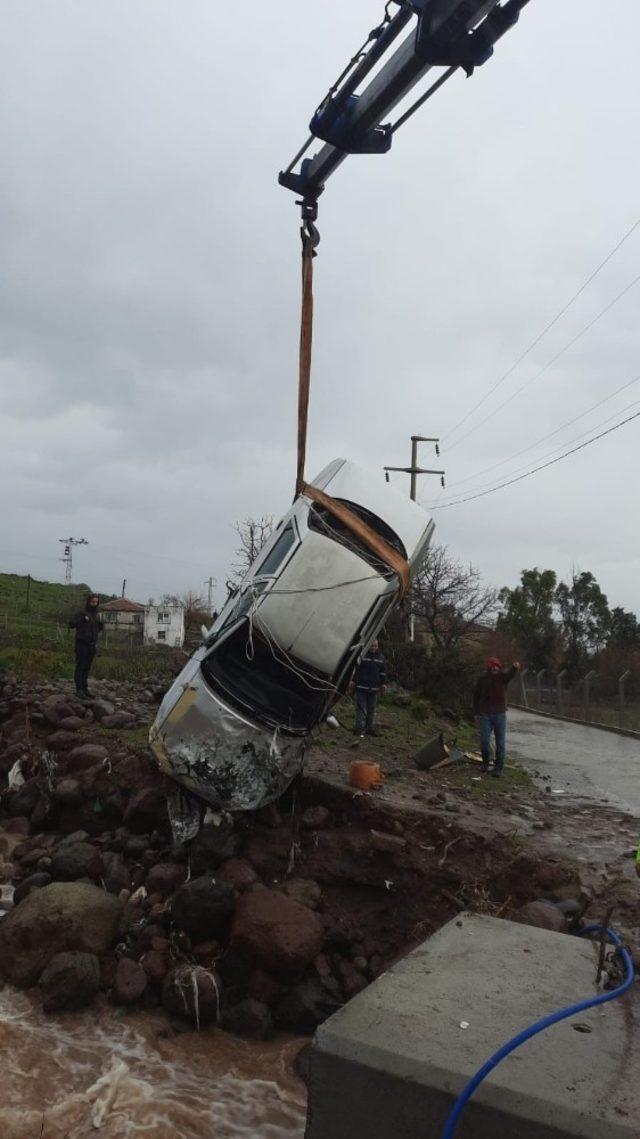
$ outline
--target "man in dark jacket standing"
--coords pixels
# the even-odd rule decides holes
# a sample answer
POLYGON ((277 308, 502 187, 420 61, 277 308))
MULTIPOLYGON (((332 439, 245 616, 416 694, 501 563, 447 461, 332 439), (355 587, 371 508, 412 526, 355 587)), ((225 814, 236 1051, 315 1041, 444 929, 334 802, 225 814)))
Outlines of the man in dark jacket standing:
POLYGON ((99 597, 95 594, 89 594, 86 599, 85 609, 75 614, 69 622, 69 627, 75 629, 75 660, 76 664, 74 676, 76 693, 79 697, 89 698, 88 683, 89 670, 96 651, 98 634, 103 630, 103 623, 99 615, 99 597))
POLYGON ((365 731, 369 734, 375 734, 375 717, 378 694, 384 694, 386 675, 386 667, 384 659, 379 649, 379 644, 376 639, 371 645, 357 666, 352 684, 355 689, 356 708, 355 733, 359 735, 364 735, 365 731))
POLYGON ((491 733, 495 735, 496 758, 492 775, 499 778, 503 773, 505 755, 506 725, 506 687, 521 666, 516 662, 508 669, 503 669, 501 662, 498 658, 492 657, 487 660, 485 673, 478 679, 474 694, 474 713, 479 723, 481 742, 482 772, 489 772, 490 747, 491 733))

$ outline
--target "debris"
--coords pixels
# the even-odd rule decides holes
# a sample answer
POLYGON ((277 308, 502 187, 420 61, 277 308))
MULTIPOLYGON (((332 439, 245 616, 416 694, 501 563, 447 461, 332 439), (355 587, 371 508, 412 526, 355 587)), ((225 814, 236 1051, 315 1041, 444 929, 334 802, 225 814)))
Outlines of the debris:
POLYGON ((467 1030, 470 1026, 469 1022, 464 1021, 460 1021, 460 1028, 464 1030, 467 1030))
POLYGON ((18 758, 11 768, 8 774, 8 786, 9 790, 15 790, 23 786, 25 781, 22 773, 21 760, 18 758))
POLYGON ((448 760, 450 753, 449 748, 445 745, 443 734, 441 733, 423 745, 413 757, 413 763, 420 770, 426 771, 442 765, 444 761, 448 760))

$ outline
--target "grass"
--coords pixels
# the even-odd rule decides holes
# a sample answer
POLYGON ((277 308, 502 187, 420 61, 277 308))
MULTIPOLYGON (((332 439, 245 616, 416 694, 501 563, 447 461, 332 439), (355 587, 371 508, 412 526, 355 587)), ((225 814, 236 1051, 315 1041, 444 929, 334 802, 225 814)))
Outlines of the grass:
POLYGON ((98 725, 95 734, 113 742, 118 746, 126 747, 135 750, 148 748, 149 725, 144 725, 126 729, 109 729, 98 725))

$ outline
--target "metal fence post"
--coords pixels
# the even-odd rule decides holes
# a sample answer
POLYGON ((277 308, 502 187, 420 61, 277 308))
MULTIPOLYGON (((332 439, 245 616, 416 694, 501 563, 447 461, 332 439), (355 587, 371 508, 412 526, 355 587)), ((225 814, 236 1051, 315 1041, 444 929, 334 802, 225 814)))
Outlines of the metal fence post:
POLYGON ((529 707, 527 693, 526 682, 526 678, 529 672, 529 669, 525 669, 520 672, 521 695, 523 704, 527 708, 529 707))
POLYGON ((563 702, 563 679, 568 670, 564 669, 557 673, 556 684, 556 696, 557 712, 561 715, 563 702))
POLYGON ((589 720, 590 706, 590 700, 591 680, 596 674, 595 670, 590 670, 583 679, 584 693, 584 705, 583 709, 585 722, 589 720))
POLYGON ((536 673, 536 692, 537 702, 540 709, 542 705, 542 696, 541 683, 542 677, 546 671, 546 668, 543 668, 536 673))
POLYGON ((626 670, 620 677, 618 683, 619 721, 619 727, 624 728, 625 700, 625 685, 627 680, 631 675, 631 670, 626 670))

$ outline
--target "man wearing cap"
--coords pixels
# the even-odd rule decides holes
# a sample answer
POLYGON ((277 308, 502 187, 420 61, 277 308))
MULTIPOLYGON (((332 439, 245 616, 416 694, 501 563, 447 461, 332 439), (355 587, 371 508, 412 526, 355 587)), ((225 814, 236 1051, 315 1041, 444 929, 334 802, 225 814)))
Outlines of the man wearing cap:
POLYGON ((480 731, 482 762, 482 770, 485 774, 489 769, 491 733, 495 736, 496 757, 492 775, 497 778, 503 774, 505 756, 506 722, 506 687, 521 666, 515 661, 509 669, 503 669, 501 661, 494 656, 487 660, 485 673, 478 679, 474 694, 474 711, 480 731))

